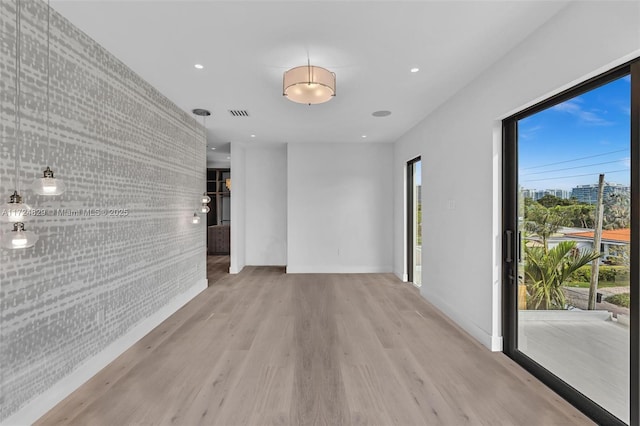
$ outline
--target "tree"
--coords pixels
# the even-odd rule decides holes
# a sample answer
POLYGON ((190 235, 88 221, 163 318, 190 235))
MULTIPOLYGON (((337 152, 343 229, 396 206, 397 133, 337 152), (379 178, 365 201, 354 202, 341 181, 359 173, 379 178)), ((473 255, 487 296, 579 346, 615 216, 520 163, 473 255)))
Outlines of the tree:
POLYGON ((575 204, 578 201, 575 199, 565 199, 549 194, 545 195, 536 201, 543 206, 549 208, 559 206, 567 206, 575 204))
POLYGON ((568 226, 587 228, 593 228, 594 226, 595 205, 583 203, 577 203, 571 205, 554 207, 558 210, 559 214, 565 218, 568 226))
MULTIPOLYGON (((595 205, 578 202, 575 198, 569 199, 564 199, 548 194, 536 201, 530 198, 524 198, 525 219, 529 220, 540 211, 540 207, 550 209, 555 216, 561 216, 554 219, 562 226, 566 226, 586 228, 593 228, 594 224, 594 219, 595 205)), ((534 219, 540 219, 539 216, 534 219)))
POLYGON ((525 207, 525 218, 524 229, 534 235, 539 237, 542 241, 545 251, 548 251, 548 239, 552 234, 557 232, 559 228, 566 223, 566 218, 554 209, 550 209, 536 203, 532 203, 525 207))
POLYGON ((614 193, 605 198, 604 202, 603 223, 603 228, 608 230, 626 228, 630 227, 631 208, 630 203, 630 196, 629 192, 620 192, 618 193, 614 193))
POLYGON ((544 247, 529 247, 525 246, 526 260, 524 267, 525 278, 530 296, 529 302, 531 307, 535 309, 565 309, 565 298, 562 285, 572 273, 581 267, 598 258, 601 254, 590 250, 577 250, 575 241, 563 241, 553 248, 548 250, 544 247))

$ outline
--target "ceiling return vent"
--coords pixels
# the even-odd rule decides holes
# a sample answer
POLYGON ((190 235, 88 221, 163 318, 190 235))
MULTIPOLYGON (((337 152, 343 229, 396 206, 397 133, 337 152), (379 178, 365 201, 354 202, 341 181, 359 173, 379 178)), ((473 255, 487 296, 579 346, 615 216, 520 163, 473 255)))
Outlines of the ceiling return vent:
POLYGON ((248 111, 246 110, 228 110, 230 114, 234 117, 248 117, 249 115, 248 111))

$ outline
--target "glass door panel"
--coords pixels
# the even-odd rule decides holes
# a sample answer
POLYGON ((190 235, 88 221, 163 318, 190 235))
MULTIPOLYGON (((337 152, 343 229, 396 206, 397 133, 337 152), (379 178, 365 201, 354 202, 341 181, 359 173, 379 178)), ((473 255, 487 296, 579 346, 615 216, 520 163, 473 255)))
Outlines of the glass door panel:
POLYGON ((420 287, 422 282, 422 256, 421 252, 422 240, 422 206, 421 183, 421 159, 418 157, 407 163, 407 195, 408 227, 407 243, 408 251, 408 280, 418 287, 420 287))
POLYGON ((630 403, 630 274, 631 186, 630 116, 631 94, 630 75, 624 75, 515 121, 515 136, 517 140, 517 227, 513 235, 515 272, 513 282, 517 287, 516 350, 622 421, 629 423, 630 403))

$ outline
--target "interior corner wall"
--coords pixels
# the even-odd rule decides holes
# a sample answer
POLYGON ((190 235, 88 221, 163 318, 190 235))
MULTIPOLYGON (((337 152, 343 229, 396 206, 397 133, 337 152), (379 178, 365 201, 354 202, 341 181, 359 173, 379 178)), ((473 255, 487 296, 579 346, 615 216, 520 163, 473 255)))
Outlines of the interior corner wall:
POLYGON ((207 167, 210 168, 225 169, 229 169, 230 167, 230 162, 216 161, 212 161, 207 163, 207 167))
POLYGON ((571 3, 496 63, 401 138, 395 145, 394 186, 395 199, 394 248, 396 254, 394 268, 397 275, 406 270, 401 261, 405 243, 403 227, 404 207, 402 200, 406 160, 422 154, 423 245, 421 294, 487 347, 496 350, 501 350, 501 206, 501 143, 500 120, 533 103, 589 77, 640 55, 640 2, 590 2, 571 3))
POLYGON ((244 145, 240 143, 231 143, 231 197, 230 245, 230 266, 229 273, 236 274, 242 271, 246 264, 246 175, 246 149, 244 145))
POLYGON ((393 146, 387 143, 373 144, 356 143, 348 144, 323 143, 319 144, 288 144, 288 176, 287 273, 345 273, 392 272, 392 229, 393 217, 391 176, 393 164, 393 146))
POLYGON ((246 265, 276 265, 281 266, 287 264, 287 148, 286 144, 273 145, 247 146, 245 162, 246 186, 246 265))
MULTIPOLYGON (((12 424, 30 424, 116 356, 206 286, 206 245, 204 225, 194 226, 191 219, 205 185, 205 141, 203 127, 55 11, 51 14, 51 92, 50 149, 46 142, 46 41, 47 3, 39 1, 22 2, 21 109, 21 132, 18 136, 14 125, 16 96, 15 17, 16 1, 0 1, 0 126, 2 141, 0 152, 0 195, 4 203, 16 187, 37 214, 27 217, 25 227, 40 237, 33 249, 0 251, 0 420, 12 424), (35 195, 29 185, 48 165, 66 182, 67 190, 63 195, 48 198, 35 195), (20 156, 19 186, 14 177, 16 147, 20 156)), ((6 223, 0 223, 2 235, 12 228, 6 223)))

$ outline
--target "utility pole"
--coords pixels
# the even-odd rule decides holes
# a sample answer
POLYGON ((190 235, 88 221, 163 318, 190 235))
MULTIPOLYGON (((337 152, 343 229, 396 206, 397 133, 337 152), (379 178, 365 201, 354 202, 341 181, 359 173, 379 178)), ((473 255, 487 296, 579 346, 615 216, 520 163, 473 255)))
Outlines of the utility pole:
MULTIPOLYGON (((598 194, 595 215, 595 224, 593 246, 594 251, 600 253, 603 219, 603 203, 604 181, 604 174, 600 174, 599 177, 598 194)), ((596 297, 598 285, 599 265, 599 258, 593 260, 591 263, 591 275, 589 291, 588 310, 592 310, 595 309, 596 297)))

